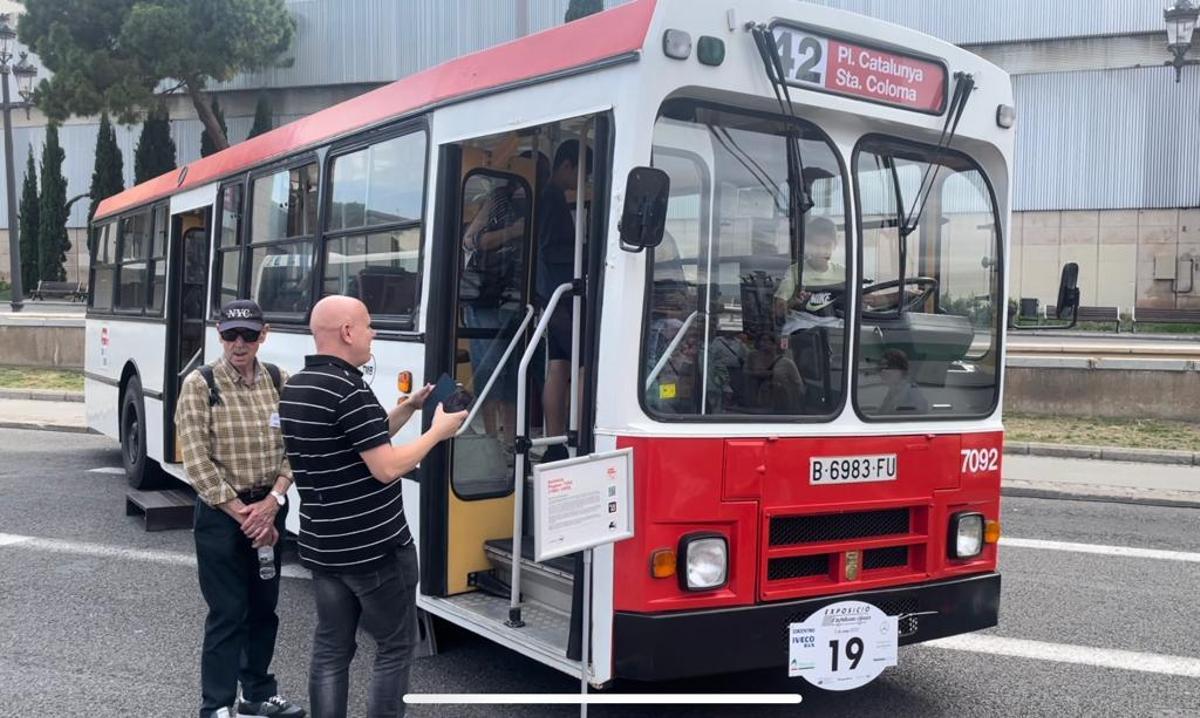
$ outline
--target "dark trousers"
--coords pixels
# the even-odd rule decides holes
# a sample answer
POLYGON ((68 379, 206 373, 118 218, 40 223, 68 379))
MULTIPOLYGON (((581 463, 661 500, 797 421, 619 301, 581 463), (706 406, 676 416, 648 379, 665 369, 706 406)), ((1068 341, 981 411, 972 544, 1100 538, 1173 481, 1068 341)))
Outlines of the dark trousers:
MULTIPOLYGON (((257 553, 235 520, 225 513, 198 500, 196 504, 194 530, 200 589, 209 609, 206 621, 201 661, 202 718, 221 708, 234 705, 239 680, 246 700, 261 701, 278 694, 275 678, 268 670, 273 656, 279 620, 275 612, 279 591, 281 552, 277 543, 275 554, 276 577, 270 581, 259 578, 257 553)), ((282 536, 287 508, 282 506, 276 517, 275 524, 282 536)))
POLYGON ((310 701, 313 718, 346 718, 349 668, 357 648, 356 631, 359 625, 378 644, 369 693, 367 716, 371 718, 398 718, 405 714, 403 697, 408 690, 411 662, 418 635, 418 627, 415 591, 418 580, 418 564, 415 547, 411 544, 393 550, 385 564, 374 571, 350 574, 313 571, 313 588, 317 613, 310 678, 310 701))

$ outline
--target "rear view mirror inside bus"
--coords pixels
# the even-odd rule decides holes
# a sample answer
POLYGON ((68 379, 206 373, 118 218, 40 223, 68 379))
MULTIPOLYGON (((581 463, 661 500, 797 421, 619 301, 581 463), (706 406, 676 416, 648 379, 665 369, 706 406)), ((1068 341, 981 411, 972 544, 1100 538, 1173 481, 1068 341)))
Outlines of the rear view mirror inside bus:
POLYGON ((629 173, 626 185, 625 202, 619 227, 622 248, 635 252, 658 246, 663 239, 670 184, 669 176, 663 170, 647 167, 635 167, 629 173))

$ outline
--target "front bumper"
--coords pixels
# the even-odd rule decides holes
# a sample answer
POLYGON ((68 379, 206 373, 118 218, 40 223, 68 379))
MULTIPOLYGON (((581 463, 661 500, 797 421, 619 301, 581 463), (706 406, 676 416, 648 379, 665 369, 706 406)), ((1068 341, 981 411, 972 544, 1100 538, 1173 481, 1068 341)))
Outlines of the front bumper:
POLYGON ((889 615, 899 615, 900 646, 996 626, 998 619, 1001 578, 998 572, 931 583, 744 607, 656 615, 619 612, 614 617, 615 675, 621 678, 651 681, 787 666, 789 624, 803 620, 826 604, 855 599, 875 605, 889 615))

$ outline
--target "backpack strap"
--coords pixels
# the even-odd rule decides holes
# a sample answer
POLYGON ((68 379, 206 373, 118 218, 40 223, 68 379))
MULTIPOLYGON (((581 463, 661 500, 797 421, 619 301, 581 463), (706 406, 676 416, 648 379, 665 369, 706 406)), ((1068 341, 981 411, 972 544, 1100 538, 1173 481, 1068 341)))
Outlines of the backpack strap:
POLYGON ((277 395, 281 395, 282 381, 280 369, 274 364, 263 362, 262 365, 268 373, 271 379, 273 385, 276 390, 277 395))
POLYGON ((205 381, 209 389, 209 406, 212 407, 222 404, 222 400, 214 378, 213 370, 211 365, 200 365, 197 369, 205 381))

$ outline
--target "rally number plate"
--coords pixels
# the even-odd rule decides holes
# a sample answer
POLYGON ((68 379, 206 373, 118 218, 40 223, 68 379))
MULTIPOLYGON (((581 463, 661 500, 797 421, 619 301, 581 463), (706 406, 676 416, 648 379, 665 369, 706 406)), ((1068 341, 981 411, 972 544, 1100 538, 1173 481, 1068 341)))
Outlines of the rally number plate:
POLYGON ((897 458, 895 454, 840 457, 811 457, 810 462, 810 484, 815 485, 892 481, 897 479, 897 458))

